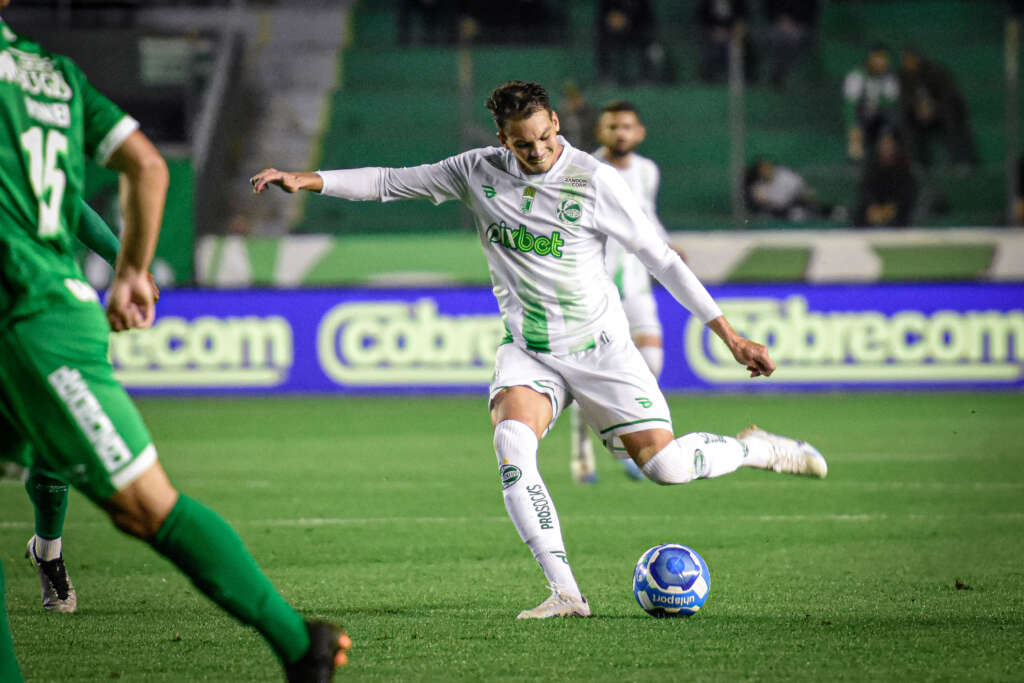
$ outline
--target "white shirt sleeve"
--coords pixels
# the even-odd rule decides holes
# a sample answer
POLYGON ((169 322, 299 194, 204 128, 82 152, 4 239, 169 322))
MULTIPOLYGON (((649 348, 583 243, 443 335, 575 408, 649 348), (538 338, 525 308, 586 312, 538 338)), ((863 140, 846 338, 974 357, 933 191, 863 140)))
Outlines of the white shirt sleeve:
POLYGON ((595 172, 594 179, 598 185, 595 203, 595 228, 614 238, 628 251, 634 253, 656 279, 664 285, 677 301, 705 324, 722 315, 721 310, 700 281, 682 260, 658 234, 657 227, 644 210, 637 198, 616 171, 610 167, 601 167, 595 172))
POLYGON ((323 179, 322 195, 357 201, 378 201, 385 202, 403 199, 426 199, 435 204, 462 198, 466 187, 464 166, 468 163, 463 154, 436 163, 404 168, 372 167, 315 172, 323 179))

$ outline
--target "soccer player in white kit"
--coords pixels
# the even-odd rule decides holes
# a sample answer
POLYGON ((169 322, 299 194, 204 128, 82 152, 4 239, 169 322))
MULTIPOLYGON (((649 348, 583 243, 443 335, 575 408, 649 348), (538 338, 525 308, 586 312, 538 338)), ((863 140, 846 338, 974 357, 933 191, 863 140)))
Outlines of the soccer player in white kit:
POLYGON ((822 477, 828 472, 824 457, 808 444, 748 427, 737 438, 697 432, 674 438, 668 406, 651 371, 630 338, 628 325, 615 287, 604 266, 605 240, 613 237, 634 253, 673 296, 718 335, 753 378, 776 370, 765 347, 736 334, 702 284, 666 244, 618 172, 559 137, 559 121, 542 86, 514 80, 495 89, 488 100, 502 146, 474 149, 432 164, 406 168, 364 168, 310 172, 284 172, 268 167, 250 178, 255 193, 275 184, 288 192, 306 190, 355 201, 425 198, 437 203, 458 198, 471 210, 488 263, 495 295, 508 333, 497 351, 489 404, 504 502, 515 527, 544 571, 551 593, 538 607, 520 612, 519 619, 588 616, 591 608, 581 593, 568 562, 557 513, 537 465, 538 444, 571 399, 580 403, 587 422, 606 441, 617 437, 647 477, 660 484, 677 484, 723 475, 745 466, 822 477))
MULTIPOLYGON (((661 239, 668 243, 670 238, 657 216, 656 205, 661 173, 654 161, 635 152, 636 147, 645 139, 646 132, 635 106, 631 102, 619 100, 610 103, 603 108, 596 125, 596 136, 601 146, 592 154, 618 170, 655 226, 661 239)), ((606 245, 605 265, 618 291, 627 319, 632 339, 655 377, 660 377, 663 361, 662 332, 648 271, 636 256, 629 252, 617 240, 609 239, 606 245)), ((571 451, 571 468, 574 479, 579 483, 595 483, 597 479, 593 447, 579 403, 569 406, 572 428, 571 451)), ((622 459, 627 474, 634 478, 643 478, 643 473, 627 455, 620 442, 615 441, 613 453, 622 459)))

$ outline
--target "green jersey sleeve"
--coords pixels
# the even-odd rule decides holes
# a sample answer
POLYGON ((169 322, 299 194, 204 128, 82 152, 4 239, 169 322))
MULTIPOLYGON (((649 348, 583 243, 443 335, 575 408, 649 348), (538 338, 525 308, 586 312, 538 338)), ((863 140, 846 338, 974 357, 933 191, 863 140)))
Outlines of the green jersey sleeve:
POLYGON ((132 132, 138 129, 139 125, 135 119, 125 113, 115 104, 101 93, 91 84, 77 65, 69 61, 67 67, 77 82, 77 93, 81 96, 84 126, 84 137, 83 142, 85 154, 95 159, 97 163, 105 166, 110 157, 132 132))

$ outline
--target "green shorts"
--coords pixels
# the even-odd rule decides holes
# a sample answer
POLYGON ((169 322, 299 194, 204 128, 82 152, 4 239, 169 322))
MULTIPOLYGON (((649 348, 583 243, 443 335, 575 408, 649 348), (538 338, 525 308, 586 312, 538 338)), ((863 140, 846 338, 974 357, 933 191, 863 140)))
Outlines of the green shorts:
POLYGON ((146 426, 128 395, 115 379, 108 357, 109 328, 102 309, 93 303, 56 309, 14 322, 0 332, 0 437, 4 442, 0 457, 43 469, 74 486, 95 501, 102 501, 119 491, 156 462, 156 452, 146 426))

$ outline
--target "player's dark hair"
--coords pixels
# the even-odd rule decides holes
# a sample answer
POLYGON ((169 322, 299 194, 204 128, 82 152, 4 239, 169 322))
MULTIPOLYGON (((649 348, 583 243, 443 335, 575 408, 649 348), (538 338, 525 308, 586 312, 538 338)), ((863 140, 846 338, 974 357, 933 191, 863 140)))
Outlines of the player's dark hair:
POLYGON ((508 120, 518 120, 528 118, 538 111, 543 110, 551 113, 550 99, 546 90, 540 85, 536 83, 519 81, 509 81, 496 88, 489 97, 486 104, 492 115, 497 126, 500 131, 508 120))
POLYGON ((602 108, 602 113, 608 113, 631 112, 639 118, 639 113, 635 105, 631 101, 625 100, 616 100, 606 105, 602 108))

